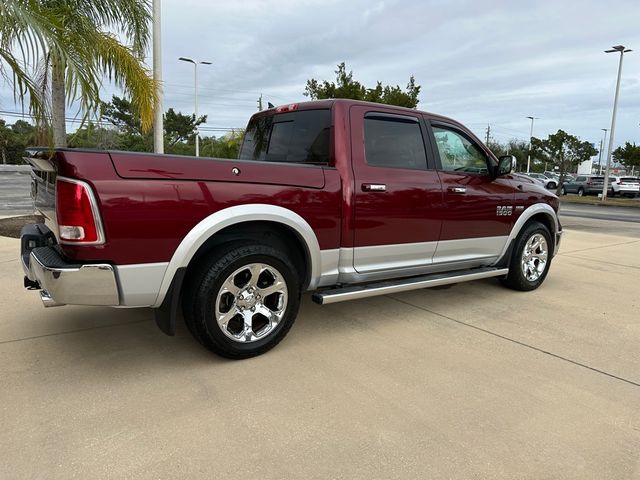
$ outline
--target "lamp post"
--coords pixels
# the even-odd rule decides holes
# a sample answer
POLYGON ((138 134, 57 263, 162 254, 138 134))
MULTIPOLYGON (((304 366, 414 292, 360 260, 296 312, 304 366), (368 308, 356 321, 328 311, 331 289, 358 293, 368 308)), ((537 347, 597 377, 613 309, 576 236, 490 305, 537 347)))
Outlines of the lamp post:
POLYGON ((533 133, 534 120, 539 118, 540 117, 527 116, 526 118, 530 119, 532 121, 531 122, 529 149, 527 161, 527 173, 531 172, 530 171, 531 150, 531 146, 533 133))
POLYGON ((604 148, 606 145, 606 140, 608 129, 604 128, 603 127, 602 131, 604 131, 604 139, 601 139, 600 145, 599 160, 599 164, 598 162, 599 168, 598 175, 602 175, 602 165, 601 163, 603 146, 604 148))
MULTIPOLYGON (((187 62, 194 64, 194 83, 195 105, 195 120, 197 123, 198 117, 198 70, 197 68, 199 64, 206 65, 211 65, 213 62, 205 61, 197 61, 187 57, 179 57, 179 60, 187 62)), ((195 148, 195 156, 198 157, 199 155, 199 131, 196 125, 195 148)))
POLYGON ((620 85, 624 53, 630 52, 633 50, 625 48, 623 45, 617 45, 604 52, 607 53, 619 52, 620 54, 619 64, 617 78, 612 117, 609 140, 608 152, 607 153, 605 175, 602 196, 603 203, 607 197, 608 184, 610 169, 610 164, 615 132, 615 125, 620 85))
POLYGON ((153 0, 152 8, 153 16, 153 78, 156 84, 156 102, 154 106, 154 122, 153 126, 154 152, 160 154, 164 153, 163 122, 163 101, 162 78, 161 53, 161 0, 153 0))

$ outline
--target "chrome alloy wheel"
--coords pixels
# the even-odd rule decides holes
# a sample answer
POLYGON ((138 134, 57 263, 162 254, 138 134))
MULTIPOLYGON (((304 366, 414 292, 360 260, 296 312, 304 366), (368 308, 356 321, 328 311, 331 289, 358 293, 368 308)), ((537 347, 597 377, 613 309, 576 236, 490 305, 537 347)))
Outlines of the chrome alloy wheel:
POLYGON ((278 270, 269 265, 261 263, 251 263, 235 270, 223 283, 218 293, 215 304, 215 317, 221 331, 228 337, 236 342, 245 343, 253 342, 261 339, 272 333, 284 316, 287 307, 288 293, 287 286, 283 276, 278 270))
POLYGON ((546 268, 548 260, 548 246, 547 241, 543 235, 537 232, 528 239, 522 252, 521 264, 523 274, 527 281, 532 282, 537 281, 544 272, 546 268))

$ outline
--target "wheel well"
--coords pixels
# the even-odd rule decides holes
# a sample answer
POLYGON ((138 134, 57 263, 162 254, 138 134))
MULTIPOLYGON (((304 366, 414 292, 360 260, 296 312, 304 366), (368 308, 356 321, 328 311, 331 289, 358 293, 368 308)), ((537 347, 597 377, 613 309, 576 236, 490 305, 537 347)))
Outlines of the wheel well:
POLYGON ((187 278, 189 278, 189 273, 200 264, 199 260, 221 245, 240 240, 252 240, 278 248, 290 255, 300 277, 303 292, 310 282, 311 268, 311 261, 310 254, 304 242, 294 230, 287 226, 280 223, 269 221, 250 221, 229 226, 215 233, 199 248, 192 258, 187 268, 187 278))
POLYGON ((551 241, 554 246, 551 248, 555 248, 555 238, 556 228, 555 223, 550 215, 546 213, 541 212, 534 215, 528 219, 525 225, 533 221, 537 221, 537 222, 541 223, 547 227, 551 235, 551 241))

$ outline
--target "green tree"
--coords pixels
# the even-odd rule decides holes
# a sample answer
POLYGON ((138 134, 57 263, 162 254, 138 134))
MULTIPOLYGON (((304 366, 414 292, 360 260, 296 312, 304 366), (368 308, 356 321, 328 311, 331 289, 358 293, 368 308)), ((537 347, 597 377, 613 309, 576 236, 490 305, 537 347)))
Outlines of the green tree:
POLYGON ((195 141, 195 135, 197 127, 206 122, 207 118, 206 114, 195 119, 195 115, 186 115, 179 112, 175 112, 173 108, 169 108, 165 114, 164 118, 165 140, 169 148, 180 142, 181 143, 192 140, 195 141))
POLYGON ((526 169, 528 152, 529 152, 528 142, 514 138, 505 143, 501 143, 498 141, 491 138, 487 147, 498 157, 505 155, 512 155, 516 157, 518 171, 522 171, 526 169))
POLYGON ((234 159, 238 158, 239 150, 244 137, 244 129, 240 129, 238 130, 233 130, 224 136, 217 138, 215 136, 209 137, 205 137, 202 139, 201 152, 203 156, 221 158, 229 158, 234 159))
POLYGON ((635 143, 626 142, 624 147, 619 147, 613 151, 612 155, 615 160, 623 164, 627 170, 631 168, 634 172, 636 168, 640 168, 640 145, 636 145, 635 143))
POLYGON ((336 82, 320 81, 312 78, 307 81, 304 94, 314 100, 321 99, 342 98, 368 101, 411 108, 416 108, 419 102, 418 97, 421 87, 415 83, 415 78, 411 76, 405 92, 398 86, 383 86, 379 80, 374 88, 368 88, 354 79, 352 70, 347 73, 344 61, 336 69, 336 82))
POLYGON ((549 135, 547 139, 532 138, 532 151, 537 157, 542 158, 558 167, 560 179, 558 183, 557 194, 560 193, 566 173, 571 169, 577 168, 579 164, 589 159, 598 154, 598 151, 590 142, 582 141, 577 137, 569 134, 560 129, 554 134, 549 135))
MULTIPOLYGON (((67 102, 77 101, 87 119, 100 107, 100 89, 103 77, 111 79, 131 97, 135 110, 139 113, 143 129, 149 130, 152 124, 156 90, 154 81, 141 61, 149 41, 150 8, 147 0, 40 0, 3 0, 0 4, 0 55, 12 69, 14 90, 20 99, 35 91, 35 97, 29 96, 31 109, 44 124, 47 120, 45 104, 50 104, 53 146, 65 146, 67 142, 65 123, 67 102), (37 67, 33 73, 28 70, 27 65, 37 67), (124 44, 115 36, 114 31, 123 39, 124 44), (22 53, 18 56, 13 52, 17 50, 22 53), (11 38, 17 35, 17 41, 11 38)), ((5 78, 11 77, 4 71, 5 78)))
MULTIPOLYGON (((138 151, 151 151, 153 146, 153 139, 150 133, 144 130, 140 118, 131 101, 125 98, 114 95, 111 102, 101 104, 102 119, 114 126, 120 134, 117 148, 125 150, 138 151)), ((194 115, 183 114, 170 107, 164 114, 164 135, 165 149, 167 153, 190 155, 195 154, 195 135, 197 127, 208 120, 206 115, 200 116, 196 119, 194 115)))
POLYGON ((0 163, 5 164, 18 164, 23 163, 22 159, 25 153, 26 147, 34 144, 35 134, 35 128, 30 124, 22 120, 18 120, 13 125, 8 126, 5 121, 0 119, 0 163))

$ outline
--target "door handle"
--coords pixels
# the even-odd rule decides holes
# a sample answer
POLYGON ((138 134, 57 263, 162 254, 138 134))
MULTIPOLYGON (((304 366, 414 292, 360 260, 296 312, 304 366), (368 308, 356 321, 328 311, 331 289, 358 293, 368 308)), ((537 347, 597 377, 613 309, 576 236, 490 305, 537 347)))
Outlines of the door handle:
POLYGON ((381 184, 363 183, 361 187, 362 187, 362 191, 367 192, 385 192, 386 190, 386 186, 385 184, 381 184))
POLYGON ((466 193, 466 187, 449 187, 448 190, 448 192, 453 193, 462 194, 466 193))

